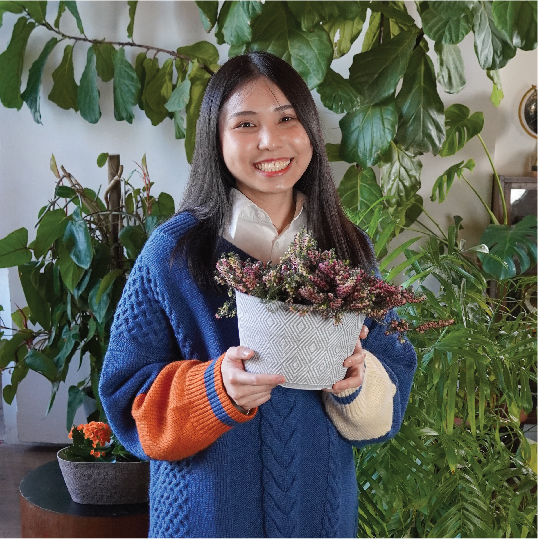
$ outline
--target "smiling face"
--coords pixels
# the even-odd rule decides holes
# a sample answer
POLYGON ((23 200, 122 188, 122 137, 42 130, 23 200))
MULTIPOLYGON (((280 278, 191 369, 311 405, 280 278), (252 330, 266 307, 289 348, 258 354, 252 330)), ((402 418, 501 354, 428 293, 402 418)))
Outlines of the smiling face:
POLYGON ((270 195, 281 194, 292 195, 294 186, 306 170, 311 160, 313 151, 309 138, 295 111, 280 89, 266 78, 258 78, 242 86, 230 95, 221 110, 219 121, 220 137, 224 162, 230 172, 236 179, 236 187, 249 198, 256 202, 270 195))

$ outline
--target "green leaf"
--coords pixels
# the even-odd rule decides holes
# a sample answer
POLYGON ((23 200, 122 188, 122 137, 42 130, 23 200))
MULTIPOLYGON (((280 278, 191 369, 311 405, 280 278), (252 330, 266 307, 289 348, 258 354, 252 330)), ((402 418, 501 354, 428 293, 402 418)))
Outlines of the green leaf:
POLYGON ((462 149, 466 143, 481 132, 484 124, 483 112, 475 112, 470 117, 470 110, 466 106, 459 104, 452 104, 445 112, 446 137, 438 155, 445 157, 453 155, 462 149))
POLYGON ((93 43, 92 47, 94 51, 96 59, 96 71, 100 78, 105 82, 112 80, 114 76, 114 57, 116 53, 116 50, 112 44, 106 43, 93 43))
POLYGON ((134 1, 128 0, 129 10, 129 23, 127 29, 127 35, 129 39, 133 39, 133 33, 135 18, 136 11, 138 3, 138 1, 134 1))
POLYGON ((514 46, 496 26, 493 17, 491 3, 484 0, 481 0, 473 4, 474 22, 473 28, 474 32, 474 46, 477 58, 482 69, 487 70, 499 69, 505 66, 509 60, 515 56, 516 50, 514 46))
POLYGON ((82 405, 84 401, 85 393, 80 389, 76 386, 70 386, 68 390, 67 417, 66 415, 66 427, 67 431, 70 431, 74 424, 75 416, 77 411, 82 405))
POLYGON ((7 268, 24 264, 28 262, 32 259, 32 254, 30 250, 27 246, 28 242, 28 232, 26 228, 21 228, 10 233, 4 238, 0 240, 0 268, 7 268))
POLYGON ((52 89, 47 98, 61 108, 67 110, 71 109, 79 111, 77 102, 79 89, 74 77, 73 56, 73 45, 66 45, 61 63, 58 66, 52 73, 53 85, 52 89))
POLYGON ((444 44, 456 44, 461 42, 468 33, 472 30, 473 20, 473 15, 466 2, 430 1, 426 10, 421 14, 421 18, 425 34, 434 41, 444 44))
POLYGON ((536 264, 537 260, 537 217, 529 215, 513 226, 501 225, 490 225, 482 235, 480 242, 488 246, 490 254, 478 253, 479 258, 485 271, 499 280, 504 280, 525 272, 530 267, 536 264), (518 260, 520 267, 517 271, 514 259, 518 260), (501 262, 493 257, 497 257, 501 262))
POLYGON ((88 304, 90 309, 98 322, 98 323, 102 323, 105 319, 110 301, 111 297, 111 288, 110 288, 102 294, 99 300, 97 300, 97 296, 102 283, 97 283, 92 289, 89 294, 88 299, 88 304))
POLYGON ((54 23, 54 28, 59 29, 60 20, 66 8, 65 3, 66 2, 62 0, 59 2, 57 16, 54 23))
POLYGON ((371 11, 369 22, 363 41, 361 53, 366 52, 376 47, 380 44, 380 36, 381 14, 380 12, 371 11))
POLYGON ((338 144, 326 143, 325 147, 327 156, 329 161, 332 162, 338 162, 342 160, 340 156, 340 144, 338 144))
POLYGON ((249 17, 243 7, 243 2, 226 0, 222 7, 217 21, 218 31, 216 35, 219 44, 227 43, 233 46, 240 46, 251 41, 252 35, 249 17))
POLYGON ((97 82, 96 59, 94 49, 89 47, 87 53, 87 62, 80 81, 77 99, 77 105, 83 118, 90 123, 94 124, 98 122, 101 116, 99 104, 99 91, 97 87, 97 82))
POLYGON ((45 64, 50 54, 58 42, 58 39, 52 37, 46 44, 43 50, 30 69, 26 88, 21 96, 31 110, 35 122, 41 125, 40 102, 40 97, 41 83, 45 64))
MULTIPOLYGON (((114 97, 114 116, 117 121, 126 120, 130 125, 135 117, 132 110, 136 103, 136 97, 140 89, 140 83, 133 67, 125 58, 125 50, 122 46, 114 55, 114 79, 113 83, 114 97)), ((172 70, 172 60, 169 58, 170 65, 172 70)))
POLYGON ((323 105, 332 111, 339 114, 352 111, 359 106, 359 97, 357 93, 343 77, 338 73, 329 68, 324 81, 316 88, 319 94, 323 105))
POLYGON ((77 208, 73 211, 72 218, 67 225, 63 237, 63 242, 73 261, 79 266, 84 269, 89 269, 93 255, 91 237, 86 223, 81 216, 80 208, 77 208))
POLYGON ((58 169, 54 155, 54 154, 51 155, 50 164, 50 169, 53 173, 57 179, 60 179, 60 173, 59 175, 58 169))
POLYGON ((211 65, 217 64, 219 60, 219 53, 216 47, 212 44, 206 41, 201 41, 191 45, 178 48, 176 52, 181 55, 185 55, 192 60, 197 59, 206 64, 211 65))
POLYGON ((128 225, 121 230, 119 234, 119 239, 124 246, 128 257, 134 261, 140 253, 148 237, 145 231, 139 225, 128 225))
POLYGON ((496 26, 514 46, 523 50, 533 50, 537 48, 537 1, 502 1, 498 0, 492 4, 492 14, 496 26))
POLYGON ((440 203, 444 201, 455 178, 462 179, 465 168, 471 172, 475 166, 475 162, 470 158, 466 163, 462 161, 448 168, 442 175, 437 178, 432 190, 431 201, 435 201, 437 198, 440 203))
POLYGON ((371 1, 369 7, 374 12, 381 12, 387 17, 398 23, 403 27, 415 25, 415 21, 408 13, 404 2, 393 2, 371 1))
POLYGON ((35 23, 27 20, 26 17, 20 17, 14 26, 12 36, 9 44, 7 48, 0 56, 0 72, 2 75, 0 78, 0 100, 6 108, 15 108, 19 111, 22 106, 23 102, 20 91, 21 82, 25 52, 28 40, 31 33, 35 27, 35 23))
POLYGON ((122 270, 116 268, 106 275, 102 280, 97 291, 95 299, 96 303, 100 302, 104 294, 108 294, 115 280, 118 276, 122 275, 122 270))
POLYGON ((174 200, 172 196, 162 191, 152 207, 152 213, 156 215, 160 215, 168 218, 176 211, 174 200))
POLYGON ((97 161, 97 165, 100 169, 101 168, 107 163, 109 154, 107 153, 102 153, 98 155, 97 161))
POLYGON ((416 41, 417 35, 415 31, 404 31, 389 41, 382 44, 371 50, 355 55, 350 70, 350 76, 349 81, 352 87, 359 93, 362 107, 379 102, 394 94, 397 84, 405 72, 408 62, 416 41))
POLYGON ((4 369, 12 363, 16 364, 19 360, 21 355, 26 353, 27 349, 25 343, 27 339, 31 338, 32 334, 31 330, 24 330, 13 334, 13 335, 10 339, 0 341, 0 369, 4 369))
POLYGON ((338 190, 343 206, 352 213, 358 216, 359 222, 357 224, 363 228, 363 224, 369 223, 374 212, 374 208, 383 195, 381 190, 377 183, 374 171, 370 168, 361 170, 354 166, 349 167, 338 186, 338 190))
POLYGON ((186 131, 185 126, 184 119, 180 111, 174 111, 174 117, 175 139, 185 139, 186 135, 186 131))
POLYGON ((205 31, 209 33, 217 22, 218 8, 219 1, 197 1, 195 2, 199 9, 199 13, 201 21, 205 31))
POLYGON ((145 89, 143 98, 145 103, 145 112, 151 120, 153 125, 157 125, 168 116, 168 112, 166 105, 171 96, 172 90, 173 60, 169 57, 156 74, 147 85, 145 89), (152 112, 150 117, 148 107, 152 112))
POLYGON ((66 8, 71 12, 76 21, 77 27, 80 33, 84 35, 84 30, 82 22, 79 14, 77 5, 76 1, 65 1, 64 3, 66 8))
POLYGON ((499 106, 504 96, 504 92, 503 91, 501 78, 500 74, 498 70, 487 70, 487 74, 488 78, 492 80, 493 84, 493 88, 492 93, 490 99, 493 104, 497 107, 499 106))
POLYGON ((51 359, 41 352, 33 349, 27 353, 25 360, 26 365, 31 369, 46 377, 49 381, 53 382, 57 380, 58 373, 55 364, 52 359, 51 359))
POLYGON ((70 328, 67 324, 62 331, 61 339, 62 347, 54 359, 54 363, 57 371, 57 377, 63 381, 64 381, 67 374, 67 369, 69 365, 69 361, 76 351, 75 344, 80 341, 79 330, 79 325, 74 325, 70 328))
POLYGON ((21 3, 25 8, 32 19, 33 18, 39 25, 45 21, 47 6, 47 1, 26 1, 21 3))
POLYGON ((275 54, 292 65, 305 81, 309 89, 313 89, 323 81, 333 57, 333 47, 329 39, 327 32, 320 27, 315 28, 313 32, 303 32, 284 2, 265 2, 262 15, 257 18, 252 27, 253 38, 249 48, 254 51, 265 51, 275 54))
POLYGON ((18 14, 23 13, 24 9, 22 5, 17 2, 13 1, 0 1, 0 27, 1 29, 3 16, 4 12, 8 12, 18 14))
POLYGON ((170 96, 169 100, 164 105, 166 109, 170 112, 176 112, 184 109, 189 101, 191 82, 189 78, 185 78, 182 82, 178 84, 170 96))
POLYGON ((333 45, 333 58, 336 59, 341 57, 348 53, 352 45, 360 35, 366 18, 367 7, 364 3, 360 3, 360 12, 356 18, 352 20, 333 18, 324 23, 323 27, 328 34, 333 45))
POLYGON ((465 75, 464 63, 460 49, 457 44, 444 44, 436 42, 434 45, 434 49, 437 55, 439 68, 437 75, 437 80, 447 93, 451 94, 455 94, 461 91, 466 84, 465 75))
POLYGON ((417 191, 421 185, 420 176, 422 165, 421 161, 392 142, 388 151, 384 156, 380 164, 381 174, 381 186, 383 193, 390 198, 388 203, 392 206, 401 205, 405 205, 406 201, 410 200, 417 191))
POLYGON ((21 309, 19 308, 10 315, 12 320, 18 328, 23 330, 27 328, 29 319, 31 314, 29 305, 21 309))
POLYGON ((340 152, 343 159, 348 162, 356 162, 365 168, 376 164, 380 159, 382 154, 386 152, 397 130, 398 117, 394 99, 390 98, 378 104, 365 106, 347 114, 340 120, 339 124, 343 135, 340 152))
POLYGON ((190 98, 186 108, 186 126, 185 149, 188 162, 191 163, 193 153, 195 144, 196 132, 196 126, 204 93, 210 78, 209 73, 198 65, 195 65, 189 75, 191 84, 190 93, 190 98))
POLYGON ((55 191, 55 195, 56 197, 65 198, 70 198, 75 197, 77 193, 74 188, 68 186, 60 185, 56 187, 55 191))
POLYGON ((436 154, 439 150, 445 138, 444 120, 444 106, 438 94, 436 80, 432 62, 423 47, 417 47, 412 54, 404 77, 402 86, 396 100, 397 107, 399 111, 399 124, 395 140, 407 150, 415 154, 432 152, 436 154))
POLYGON ((68 221, 66 214, 62 208, 45 213, 40 222, 37 231, 35 240, 33 244, 33 248, 36 258, 40 258, 44 256, 53 243, 64 234, 68 221))

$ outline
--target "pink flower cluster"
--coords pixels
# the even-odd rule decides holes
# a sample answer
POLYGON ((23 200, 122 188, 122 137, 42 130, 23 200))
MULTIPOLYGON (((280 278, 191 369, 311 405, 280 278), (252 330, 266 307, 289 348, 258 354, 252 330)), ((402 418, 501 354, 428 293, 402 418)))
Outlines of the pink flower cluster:
MULTIPOLYGON (((230 297, 234 296, 234 290, 258 297, 266 301, 280 301, 289 305, 290 310, 299 314, 317 313, 326 318, 332 318, 339 324, 345 312, 358 312, 382 322, 390 310, 408 303, 417 303, 423 301, 426 297, 416 295, 413 291, 391 284, 359 268, 350 267, 349 261, 338 260, 334 249, 323 251, 317 250, 317 243, 304 228, 297 234, 288 250, 277 265, 265 264, 261 262, 243 261, 234 252, 222 257, 218 260, 216 277, 217 282, 228 287, 230 297)), ((217 314, 218 318, 235 315, 234 299, 226 303, 217 314)), ((408 329, 406 322, 401 322, 388 325, 388 332, 397 332, 401 334, 408 329)))

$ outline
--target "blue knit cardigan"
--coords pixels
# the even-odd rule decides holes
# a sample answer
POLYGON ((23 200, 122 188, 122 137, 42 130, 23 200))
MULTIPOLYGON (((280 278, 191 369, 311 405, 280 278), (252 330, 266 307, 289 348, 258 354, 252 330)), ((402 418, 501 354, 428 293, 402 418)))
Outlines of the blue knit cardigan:
MULTIPOLYGON (((369 334, 362 345, 380 360, 396 387, 391 430, 383 437, 373 440, 350 441, 340 435, 326 413, 320 392, 275 387, 269 401, 261 406, 253 420, 239 424, 227 415, 217 401, 213 399, 214 412, 218 419, 232 427, 207 448, 180 461, 151 460, 150 505, 150 537, 352 537, 357 535, 358 495, 353 447, 389 439, 399 430, 407 404, 416 363, 416 355, 410 343, 401 344, 394 335, 386 336, 384 327, 368 319, 369 334)), ((131 411, 135 396, 148 391, 160 371, 171 362, 182 358, 213 362, 230 347, 239 345, 237 318, 217 320, 214 315, 226 298, 213 293, 202 292, 193 280, 183 260, 170 261, 177 239, 196 221, 188 214, 179 214, 156 230, 146 244, 131 273, 115 316, 100 382, 100 395, 110 426, 128 450, 142 458, 148 458, 143 451, 131 411)), ((239 251, 225 240, 221 240, 222 252, 239 251)))

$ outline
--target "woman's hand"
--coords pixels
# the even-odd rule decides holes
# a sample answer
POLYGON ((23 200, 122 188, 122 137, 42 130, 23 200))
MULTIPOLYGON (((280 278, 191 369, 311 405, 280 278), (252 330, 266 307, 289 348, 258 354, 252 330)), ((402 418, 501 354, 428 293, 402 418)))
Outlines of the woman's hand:
POLYGON ((254 352, 248 348, 240 346, 241 347, 230 347, 226 353, 221 365, 221 372, 224 385, 228 395, 232 402, 240 412, 246 413, 251 409, 259 406, 270 399, 272 390, 278 385, 285 382, 285 378, 280 375, 256 374, 246 372, 243 361, 250 358, 254 352))
POLYGON ((334 384, 331 389, 323 389, 327 392, 337 394, 348 389, 360 387, 362 383, 365 369, 364 358, 365 360, 365 352, 362 347, 361 340, 366 338, 369 331, 367 327, 363 326, 358 340, 355 347, 353 354, 344 361, 343 366, 348 368, 344 379, 334 384))

